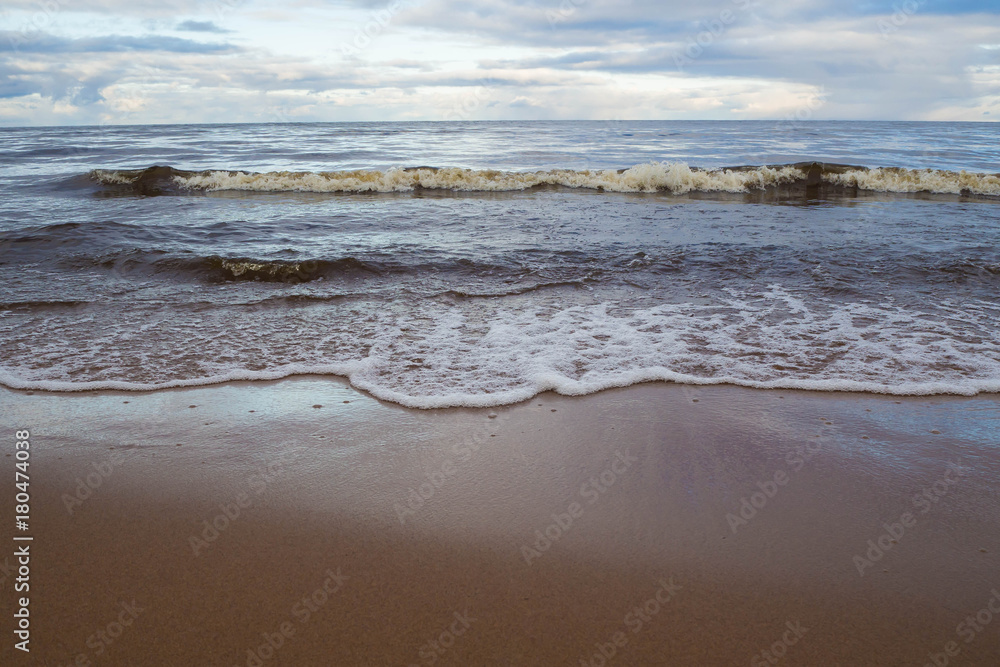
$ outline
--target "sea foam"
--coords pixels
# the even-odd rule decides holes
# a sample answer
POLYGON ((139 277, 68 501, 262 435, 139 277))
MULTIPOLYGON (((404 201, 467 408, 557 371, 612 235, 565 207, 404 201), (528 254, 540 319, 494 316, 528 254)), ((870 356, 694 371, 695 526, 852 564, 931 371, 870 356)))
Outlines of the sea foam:
POLYGON ((857 188, 870 191, 905 193, 925 192, 929 193, 956 194, 968 193, 977 195, 1000 196, 1000 175, 985 174, 962 171, 958 172, 926 169, 921 170, 886 168, 876 168, 868 170, 851 170, 840 173, 828 173, 823 176, 824 180, 832 184, 857 188))
POLYGON ((626 193, 667 193, 679 195, 695 192, 746 193, 795 184, 813 186, 821 184, 878 192, 960 194, 1000 197, 1000 175, 976 172, 894 168, 872 168, 816 162, 704 169, 681 162, 651 162, 619 170, 587 170, 555 169, 543 171, 513 171, 448 167, 393 168, 382 170, 252 172, 241 170, 182 171, 171 167, 156 166, 141 170, 93 170, 90 178, 105 186, 130 188, 141 194, 162 194, 181 191, 307 192, 314 193, 379 193, 408 192, 420 189, 468 192, 495 192, 518 191, 544 186, 626 193))
POLYGON ((302 374, 339 375, 376 397, 414 408, 479 407, 516 403, 545 391, 577 395, 654 380, 693 384, 731 384, 758 388, 864 392, 899 395, 1000 393, 1000 338, 996 334, 997 306, 987 303, 937 304, 922 310, 884 304, 810 303, 774 284, 762 295, 733 294, 724 304, 667 304, 635 310, 608 303, 560 308, 535 304, 517 308, 499 305, 492 313, 470 313, 459 306, 429 305, 419 313, 382 312, 346 328, 336 328, 333 309, 298 321, 294 313, 256 314, 252 326, 233 331, 230 318, 201 319, 186 342, 153 351, 136 338, 131 324, 114 333, 81 332, 71 354, 4 358, 0 382, 11 388, 58 391, 149 390, 244 380, 271 380, 302 374))
POLYGON ((405 192, 419 188, 443 190, 492 192, 522 190, 545 185, 628 193, 665 191, 680 194, 696 191, 742 192, 803 179, 805 174, 795 166, 765 167, 743 171, 721 170, 706 171, 693 169, 682 163, 649 163, 622 170, 560 170, 521 172, 451 168, 426 168, 331 172, 280 172, 258 173, 219 171, 176 177, 177 183, 186 188, 214 191, 223 190, 325 192, 405 192))

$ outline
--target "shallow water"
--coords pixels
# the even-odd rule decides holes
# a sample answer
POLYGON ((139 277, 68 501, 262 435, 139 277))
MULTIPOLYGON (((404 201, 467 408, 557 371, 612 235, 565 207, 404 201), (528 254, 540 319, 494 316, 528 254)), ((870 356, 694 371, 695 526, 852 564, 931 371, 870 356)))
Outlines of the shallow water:
POLYGON ((343 124, 8 129, 0 131, 0 380, 10 387, 45 389, 151 388, 317 372, 342 375, 379 397, 419 407, 507 404, 550 388, 572 395, 647 380, 898 393, 1000 392, 1000 199, 988 194, 997 171, 998 128, 992 124, 618 122, 343 124), (780 165, 773 170, 718 171, 741 165, 780 165), (168 164, 141 182, 131 172, 168 164), (392 187, 341 187, 350 179, 392 187), (790 177, 768 181, 759 175, 783 169, 790 177), (525 174, 557 171, 559 178, 525 174))

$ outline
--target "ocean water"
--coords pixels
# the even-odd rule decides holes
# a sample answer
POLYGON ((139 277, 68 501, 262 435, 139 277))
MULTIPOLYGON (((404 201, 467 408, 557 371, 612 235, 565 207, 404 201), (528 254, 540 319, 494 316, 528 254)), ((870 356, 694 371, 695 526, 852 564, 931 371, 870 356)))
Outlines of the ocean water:
POLYGON ((0 129, 0 385, 40 390, 153 389, 314 373, 339 375, 380 398, 417 408, 515 403, 547 389, 576 395, 649 380, 900 394, 967 394, 1000 390, 1000 124, 785 122, 458 122, 172 126, 0 129))

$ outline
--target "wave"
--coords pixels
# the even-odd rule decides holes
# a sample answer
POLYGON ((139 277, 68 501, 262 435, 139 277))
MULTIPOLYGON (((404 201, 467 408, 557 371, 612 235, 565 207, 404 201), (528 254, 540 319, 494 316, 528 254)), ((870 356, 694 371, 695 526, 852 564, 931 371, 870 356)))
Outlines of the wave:
MULTIPOLYGON (((237 282, 300 283, 328 279, 357 279, 374 278, 397 279, 450 276, 458 278, 489 276, 494 282, 503 278, 523 278, 533 276, 542 282, 538 284, 510 286, 501 282, 504 289, 499 292, 479 283, 483 292, 458 290, 446 293, 458 297, 493 296, 516 294, 536 288, 580 283, 585 279, 563 280, 554 278, 546 282, 545 276, 561 267, 543 266, 546 258, 538 258, 536 267, 527 266, 516 257, 471 258, 409 253, 369 253, 357 256, 311 257, 296 259, 281 259, 262 257, 208 255, 200 256, 178 255, 162 249, 128 249, 70 256, 56 261, 59 268, 75 273, 90 269, 113 271, 120 275, 152 276, 181 281, 197 280, 209 283, 237 282)), ((600 275, 600 267, 586 267, 588 279, 600 275)), ((582 272, 571 264, 564 269, 572 275, 582 272)))
POLYGON ((906 193, 974 194, 979 195, 1000 196, 1000 175, 983 174, 963 171, 957 172, 926 169, 922 170, 876 168, 863 170, 853 170, 824 174, 824 180, 828 183, 870 191, 906 193))
POLYGON ((427 167, 318 172, 255 172, 236 170, 185 171, 166 166, 156 166, 141 170, 97 170, 90 172, 90 178, 99 185, 145 195, 174 194, 190 191, 307 192, 312 193, 377 193, 410 192, 422 189, 470 192, 496 192, 519 191, 548 186, 625 193, 746 193, 790 186, 818 187, 822 185, 876 192, 962 194, 1000 197, 1000 174, 925 169, 879 168, 812 162, 767 166, 740 166, 715 169, 704 169, 677 162, 653 162, 619 170, 578 170, 562 169, 528 172, 427 167))
POLYGON ((565 396, 580 396, 650 382, 669 382, 688 385, 731 385, 759 389, 866 393, 896 396, 925 396, 948 395, 971 396, 1000 393, 1000 379, 969 379, 958 382, 913 382, 891 386, 877 382, 842 379, 818 379, 788 378, 756 381, 736 376, 710 378, 675 372, 663 367, 625 371, 612 376, 581 381, 556 376, 539 378, 534 384, 493 393, 473 393, 461 391, 434 395, 415 395, 363 377, 362 364, 342 365, 316 365, 294 364, 271 370, 236 370, 213 376, 156 382, 28 380, 0 371, 0 385, 17 390, 56 392, 124 391, 145 392, 218 385, 233 382, 266 382, 306 376, 337 376, 346 378, 354 387, 379 399, 411 408, 422 409, 499 407, 523 402, 549 390, 565 396))
POLYGON ((365 273, 378 274, 378 270, 354 258, 345 258, 331 261, 323 260, 284 261, 280 260, 259 260, 248 258, 226 258, 218 256, 212 256, 192 263, 187 267, 217 281, 254 281, 292 283, 307 282, 319 279, 332 274, 365 273))
POLYGON ((338 375, 378 398, 417 408, 479 407, 516 403, 548 390, 576 396, 648 381, 905 395, 1000 393, 1000 339, 995 335, 998 307, 993 301, 969 301, 904 308, 893 304, 810 302, 776 284, 764 292, 733 293, 723 302, 711 304, 665 304, 649 308, 624 309, 611 302, 564 308, 553 302, 484 309, 464 301, 430 304, 408 314, 405 309, 332 304, 326 309, 257 309, 217 312, 199 308, 187 313, 122 312, 116 318, 60 319, 48 316, 33 320, 33 331, 46 327, 59 350, 37 351, 13 339, 4 351, 0 383, 12 388, 57 391, 129 390, 144 391, 252 380, 274 380, 297 375, 338 375), (155 348, 140 334, 153 328, 179 334, 167 344, 155 348))
POLYGON ((36 311, 48 309, 58 309, 75 308, 81 306, 89 305, 91 302, 80 300, 25 300, 23 301, 0 302, 0 311, 4 311, 20 309, 36 311))
MULTIPOLYGON (((1000 256, 992 246, 965 247, 944 256, 940 251, 883 253, 867 258, 865 263, 843 260, 815 249, 796 250, 780 246, 744 247, 737 244, 716 243, 690 246, 663 253, 635 253, 614 248, 571 251, 514 250, 483 255, 436 252, 427 249, 389 252, 364 251, 350 255, 334 253, 287 257, 181 253, 163 248, 134 249, 79 248, 76 253, 57 259, 48 267, 77 275, 87 271, 182 282, 198 281, 206 283, 255 282, 296 284, 322 280, 341 281, 381 280, 385 285, 414 281, 424 286, 439 285, 441 295, 462 298, 513 296, 548 288, 627 285, 654 288, 677 275, 690 279, 806 279, 813 287, 852 291, 861 290, 882 275, 917 283, 1000 284, 1000 256)), ((0 244, 10 240, 21 243, 21 256, 35 249, 47 251, 76 230, 57 225, 47 228, 36 228, 0 237, 0 244)), ((26 302, 14 304, 20 307, 47 305, 26 302)))

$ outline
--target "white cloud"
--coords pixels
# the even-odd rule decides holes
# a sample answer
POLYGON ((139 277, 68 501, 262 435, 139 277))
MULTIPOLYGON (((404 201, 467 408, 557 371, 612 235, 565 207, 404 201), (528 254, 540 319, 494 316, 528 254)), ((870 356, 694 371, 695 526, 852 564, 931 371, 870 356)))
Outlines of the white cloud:
POLYGON ((162 2, 95 0, 65 1, 11 0, 0 22, 0 124, 439 119, 453 117, 489 119, 561 119, 780 118, 807 109, 814 118, 978 120, 998 118, 1000 25, 995 14, 931 14, 931 5, 904 16, 855 12, 850 2, 714 0, 707 3, 593 0, 528 1, 442 0, 387 2, 301 0, 281 3, 258 0, 185 0, 165 15, 162 2), (115 35, 107 30, 109 13, 117 17, 115 35))

